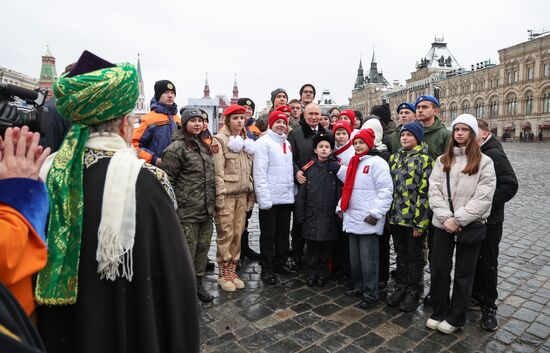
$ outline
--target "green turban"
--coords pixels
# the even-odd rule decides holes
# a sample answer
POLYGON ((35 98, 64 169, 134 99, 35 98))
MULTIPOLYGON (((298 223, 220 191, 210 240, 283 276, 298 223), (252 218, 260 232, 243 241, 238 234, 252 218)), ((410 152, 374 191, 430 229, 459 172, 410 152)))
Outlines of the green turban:
POLYGON ((77 293, 79 259, 83 218, 83 159, 90 126, 124 116, 133 110, 139 95, 138 77, 135 66, 125 63, 70 77, 66 74, 60 77, 54 84, 54 94, 56 98, 56 108, 62 116, 73 123, 57 155, 53 161, 46 182, 50 200, 50 214, 47 232, 48 260, 45 268, 39 273, 36 289, 36 301, 40 304, 60 305, 76 303, 77 293))

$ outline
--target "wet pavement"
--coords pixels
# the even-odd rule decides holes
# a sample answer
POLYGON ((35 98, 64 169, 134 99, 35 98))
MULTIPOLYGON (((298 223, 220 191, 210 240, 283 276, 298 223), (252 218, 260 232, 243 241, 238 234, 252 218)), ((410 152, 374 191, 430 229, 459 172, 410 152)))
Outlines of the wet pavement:
MULTIPOLYGON (((246 282, 246 288, 232 293, 224 292, 216 285, 217 273, 208 274, 205 287, 216 297, 213 303, 202 304, 201 337, 203 352, 430 352, 550 352, 550 240, 548 214, 550 207, 550 144, 506 143, 504 147, 519 179, 520 187, 517 196, 507 204, 503 238, 500 245, 499 274, 498 329, 492 333, 484 330, 479 326, 480 311, 468 311, 467 323, 462 330, 450 335, 445 335, 425 328, 425 323, 431 312, 429 307, 420 306, 413 313, 404 313, 385 304, 385 292, 381 292, 381 301, 373 308, 365 310, 358 307, 360 298, 351 298, 344 295, 349 283, 341 277, 333 277, 325 287, 308 287, 304 274, 295 277, 278 275, 278 285, 266 285, 260 279, 260 266, 255 262, 247 262, 240 272, 240 277, 246 282)), ((258 251, 259 228, 256 209, 248 229, 252 233, 251 246, 258 251)), ((215 240, 213 240, 209 258, 215 259, 215 240)), ((429 273, 425 272, 425 284, 429 287, 429 273)), ((394 286, 390 279, 389 287, 394 286)))

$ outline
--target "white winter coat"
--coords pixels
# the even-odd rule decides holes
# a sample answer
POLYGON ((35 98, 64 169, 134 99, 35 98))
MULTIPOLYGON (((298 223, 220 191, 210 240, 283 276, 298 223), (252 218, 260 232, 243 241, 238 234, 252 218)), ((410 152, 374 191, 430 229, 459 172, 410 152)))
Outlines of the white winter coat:
POLYGON ((284 204, 293 204, 295 192, 293 169, 293 160, 291 147, 290 143, 286 140, 286 134, 278 135, 270 129, 266 134, 259 138, 255 143, 255 150, 253 168, 253 175, 256 200, 260 209, 270 209, 273 205, 284 204))
MULTIPOLYGON (((393 185, 388 164, 379 156, 366 155, 361 157, 357 172, 353 189, 348 208, 343 214, 343 231, 355 234, 375 234, 382 235, 384 228, 386 214, 389 210, 393 199, 393 185), (365 218, 370 214, 379 220, 376 225, 371 225, 365 222, 365 218)), ((347 170, 347 166, 342 166, 337 174, 338 178, 344 182, 347 170)), ((341 199, 335 212, 341 211, 340 205, 341 199)))
MULTIPOLYGON (((348 166, 351 159, 355 154, 355 150, 352 143, 345 150, 337 155, 335 154, 339 161, 342 165, 348 166)), ((338 152, 341 149, 337 149, 338 152)), ((342 148, 344 147, 343 145, 342 148)))
MULTIPOLYGON (((491 211, 492 201, 496 186, 496 178, 493 161, 487 156, 483 154, 478 172, 472 175, 468 175, 461 172, 467 164, 467 158, 463 148, 454 147, 455 160, 450 171, 450 181, 452 200, 455 212, 454 216, 462 228, 472 222, 485 222, 491 211)), ((429 179, 429 205, 433 212, 432 224, 436 227, 443 229, 443 223, 449 218, 454 217, 449 207, 446 179, 446 174, 443 168, 440 155, 437 159, 434 167, 429 179)))

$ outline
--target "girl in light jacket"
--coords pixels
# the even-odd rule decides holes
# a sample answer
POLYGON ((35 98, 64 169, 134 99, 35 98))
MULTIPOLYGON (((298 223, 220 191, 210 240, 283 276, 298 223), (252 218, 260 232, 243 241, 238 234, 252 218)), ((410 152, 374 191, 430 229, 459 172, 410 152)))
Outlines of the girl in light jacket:
POLYGON ((343 165, 339 170, 337 175, 344 183, 341 199, 336 211, 343 216, 343 231, 349 234, 349 244, 352 281, 355 288, 345 293, 349 296, 360 296, 364 297, 359 307, 366 308, 374 307, 379 299, 378 288, 378 267, 379 237, 383 233, 386 215, 392 202, 393 186, 388 165, 382 158, 378 156, 379 152, 374 149, 374 130, 366 129, 358 132, 353 139, 353 145, 356 153, 347 167, 343 165))
POLYGON ((470 299, 475 268, 481 245, 481 241, 471 244, 465 244, 461 238, 461 229, 476 222, 476 234, 481 240, 486 231, 484 224, 491 210, 492 200, 496 185, 496 178, 492 159, 482 154, 476 139, 478 128, 477 118, 469 114, 462 114, 452 122, 453 137, 449 142, 446 153, 438 157, 429 180, 429 203, 433 213, 432 223, 435 228, 432 254, 431 291, 433 306, 433 313, 426 323, 427 327, 448 334, 453 333, 465 323, 465 314, 470 299), (456 244, 456 261, 452 296, 449 302, 449 295, 453 253, 456 244), (454 214, 451 209, 447 189, 447 171, 449 176, 451 198, 454 214))
POLYGON ((258 139, 255 143, 253 170, 254 189, 256 194, 256 200, 259 206, 259 220, 261 233, 260 238, 260 263, 262 267, 261 278, 265 283, 275 284, 274 267, 283 266, 288 261, 289 249, 290 214, 294 203, 294 179, 292 149, 285 135, 288 125, 288 118, 286 114, 279 111, 275 111, 269 114, 268 123, 270 128, 267 133, 258 139))

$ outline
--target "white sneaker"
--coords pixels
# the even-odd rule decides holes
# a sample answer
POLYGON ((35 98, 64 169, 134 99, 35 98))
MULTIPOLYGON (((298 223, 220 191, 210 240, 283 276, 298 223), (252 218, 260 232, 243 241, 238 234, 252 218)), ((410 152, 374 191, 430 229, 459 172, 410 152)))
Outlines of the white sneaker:
POLYGON ((445 334, 451 334, 458 330, 458 327, 453 326, 446 321, 442 321, 437 327, 437 330, 445 334))
POLYGON ((437 320, 429 318, 426 323, 426 327, 430 329, 435 330, 437 329, 441 322, 437 320))

